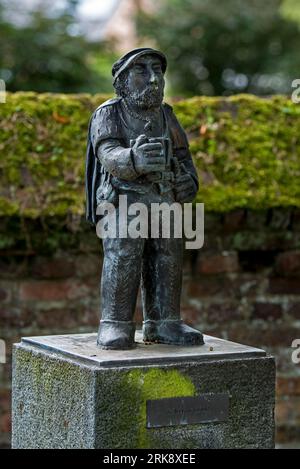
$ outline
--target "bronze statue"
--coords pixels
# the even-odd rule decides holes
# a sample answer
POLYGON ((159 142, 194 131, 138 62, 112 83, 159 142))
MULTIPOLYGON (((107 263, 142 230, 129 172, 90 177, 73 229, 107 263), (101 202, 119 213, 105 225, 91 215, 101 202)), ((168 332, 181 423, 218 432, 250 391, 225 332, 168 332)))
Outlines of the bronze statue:
MULTIPOLYGON (((164 76, 167 66, 165 54, 150 48, 139 48, 126 54, 114 64, 112 69, 113 83, 117 97, 102 104, 92 115, 89 128, 86 173, 87 205, 87 221, 97 224, 97 206, 106 200, 114 204, 118 217, 118 196, 127 195, 128 203, 140 202, 149 207, 153 203, 192 202, 198 190, 198 180, 189 149, 187 138, 169 105, 163 102, 165 80, 164 76)), ((203 337, 200 332, 184 324, 180 317, 180 304, 182 273, 183 240, 173 236, 169 239, 161 238, 134 239, 117 237, 103 239, 104 259, 101 286, 101 307, 102 315, 98 336, 98 346, 107 349, 128 349, 134 346, 135 324, 133 320, 139 287, 141 281, 144 320, 143 325, 143 341, 177 345, 203 345, 203 337)))

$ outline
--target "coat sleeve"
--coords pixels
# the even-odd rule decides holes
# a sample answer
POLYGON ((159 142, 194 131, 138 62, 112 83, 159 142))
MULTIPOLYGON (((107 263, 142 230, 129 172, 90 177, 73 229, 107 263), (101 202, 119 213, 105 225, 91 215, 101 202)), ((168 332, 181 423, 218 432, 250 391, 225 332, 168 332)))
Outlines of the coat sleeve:
POLYGON ((123 144, 122 134, 118 123, 119 121, 117 113, 116 106, 110 105, 97 110, 92 118, 91 125, 91 140, 94 151, 94 153, 106 171, 113 175, 115 177, 125 180, 131 180, 136 179, 138 175, 135 170, 131 148, 126 148, 123 144))
POLYGON ((180 124, 173 111, 171 106, 165 104, 165 110, 169 124, 172 139, 173 147, 173 156, 177 158, 179 162, 184 165, 186 171, 190 174, 197 186, 197 191, 199 187, 199 182, 197 172, 195 167, 193 161, 189 148, 188 140, 186 134, 184 130, 180 124))

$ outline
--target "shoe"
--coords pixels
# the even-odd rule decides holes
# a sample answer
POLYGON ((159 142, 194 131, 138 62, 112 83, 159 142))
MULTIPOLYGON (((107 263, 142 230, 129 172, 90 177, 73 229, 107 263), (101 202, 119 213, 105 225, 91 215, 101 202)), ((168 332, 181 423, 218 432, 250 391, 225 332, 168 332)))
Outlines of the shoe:
POLYGON ((204 340, 201 332, 188 326, 181 320, 160 320, 156 321, 148 320, 143 322, 143 338, 144 342, 153 342, 172 345, 189 346, 204 345, 204 340))
POLYGON ((125 350, 134 348, 136 345, 134 341, 135 329, 135 323, 131 322, 119 321, 101 320, 98 334, 97 345, 103 349, 110 350, 125 350))

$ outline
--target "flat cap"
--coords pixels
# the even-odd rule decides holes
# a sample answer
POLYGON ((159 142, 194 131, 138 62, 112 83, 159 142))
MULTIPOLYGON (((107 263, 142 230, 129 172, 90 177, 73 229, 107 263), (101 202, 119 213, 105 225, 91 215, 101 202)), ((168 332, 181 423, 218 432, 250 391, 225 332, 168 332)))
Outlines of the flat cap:
POLYGON ((150 48, 137 48, 127 53, 123 56, 113 65, 112 70, 112 75, 114 79, 114 83, 116 79, 124 70, 128 69, 131 64, 139 57, 145 55, 155 55, 159 57, 161 61, 162 65, 162 70, 164 74, 167 67, 167 60, 165 55, 161 52, 157 50, 150 48))

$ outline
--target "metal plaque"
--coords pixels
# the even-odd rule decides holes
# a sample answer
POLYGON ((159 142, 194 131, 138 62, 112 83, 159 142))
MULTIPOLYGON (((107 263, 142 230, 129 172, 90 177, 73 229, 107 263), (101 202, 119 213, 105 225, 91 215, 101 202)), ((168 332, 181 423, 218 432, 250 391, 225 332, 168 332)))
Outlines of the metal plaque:
POLYGON ((229 407, 229 398, 228 394, 206 394, 201 396, 193 397, 167 398, 155 400, 149 400, 146 402, 147 428, 155 428, 167 426, 190 425, 201 423, 220 422, 226 421, 228 417, 229 407))

